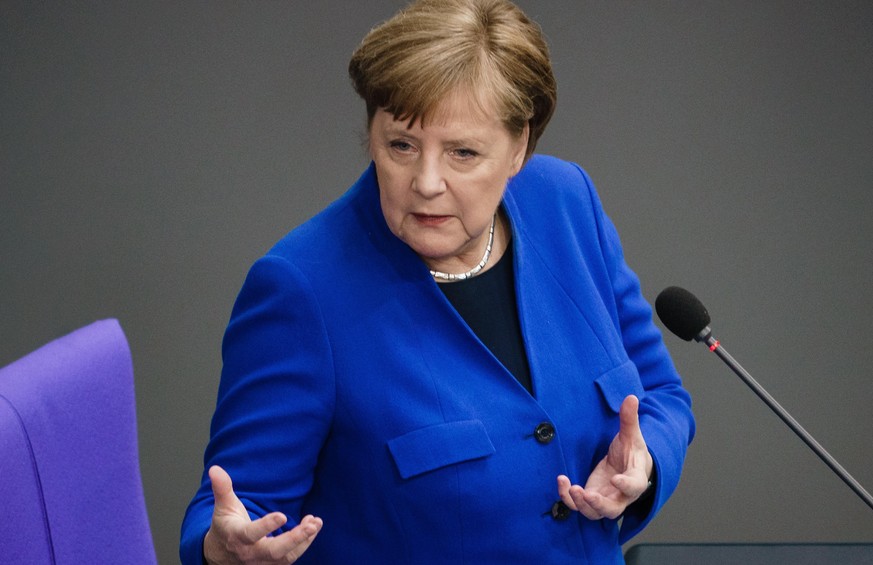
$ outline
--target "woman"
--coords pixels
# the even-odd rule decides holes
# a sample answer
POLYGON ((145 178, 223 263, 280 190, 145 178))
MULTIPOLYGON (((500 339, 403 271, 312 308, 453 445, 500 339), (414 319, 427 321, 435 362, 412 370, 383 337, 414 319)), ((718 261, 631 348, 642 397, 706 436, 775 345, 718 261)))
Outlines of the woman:
POLYGON ((181 555, 185 564, 209 563, 622 563, 620 545, 647 525, 675 488, 693 428, 690 401, 663 345, 636 278, 624 262, 618 238, 586 174, 577 166, 532 153, 554 109, 555 86, 546 46, 538 27, 505 0, 425 0, 414 4, 368 34, 351 59, 349 75, 367 107, 371 165, 343 197, 283 239, 253 266, 234 307, 223 345, 224 365, 202 484, 183 523, 181 555))

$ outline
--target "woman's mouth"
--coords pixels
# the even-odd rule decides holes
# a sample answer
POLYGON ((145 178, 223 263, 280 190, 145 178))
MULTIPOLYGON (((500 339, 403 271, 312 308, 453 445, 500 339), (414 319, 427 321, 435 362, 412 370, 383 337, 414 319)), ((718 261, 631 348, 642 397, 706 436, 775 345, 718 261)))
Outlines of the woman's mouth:
POLYGON ((449 220, 452 216, 444 215, 413 214, 416 220, 421 224, 425 226, 437 226, 442 224, 449 220))

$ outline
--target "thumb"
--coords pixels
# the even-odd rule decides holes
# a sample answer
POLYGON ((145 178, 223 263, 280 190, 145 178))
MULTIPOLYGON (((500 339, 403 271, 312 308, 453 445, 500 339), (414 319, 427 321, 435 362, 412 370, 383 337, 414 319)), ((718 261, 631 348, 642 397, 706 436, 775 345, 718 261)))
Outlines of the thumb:
POLYGON ((213 465, 208 472, 211 483, 216 509, 220 508, 224 510, 234 510, 239 503, 238 499, 234 492, 231 478, 227 472, 219 466, 213 465))
POLYGON ((619 415, 620 423, 620 428, 619 433, 623 439, 630 440, 636 439, 638 435, 641 435, 638 410, 639 408, 639 399, 634 395, 628 395, 621 404, 619 415))

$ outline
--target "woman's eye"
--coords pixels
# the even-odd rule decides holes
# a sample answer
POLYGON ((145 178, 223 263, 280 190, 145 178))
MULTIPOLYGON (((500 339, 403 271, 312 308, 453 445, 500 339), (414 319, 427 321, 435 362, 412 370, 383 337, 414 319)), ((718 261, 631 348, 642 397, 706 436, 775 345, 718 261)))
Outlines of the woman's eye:
POLYGON ((412 146, 408 142, 402 141, 390 141, 390 147, 398 151, 405 152, 411 150, 412 146))
POLYGON ((458 157, 462 159, 469 159, 474 157, 479 154, 474 151, 469 149, 463 148, 453 150, 453 153, 458 157))

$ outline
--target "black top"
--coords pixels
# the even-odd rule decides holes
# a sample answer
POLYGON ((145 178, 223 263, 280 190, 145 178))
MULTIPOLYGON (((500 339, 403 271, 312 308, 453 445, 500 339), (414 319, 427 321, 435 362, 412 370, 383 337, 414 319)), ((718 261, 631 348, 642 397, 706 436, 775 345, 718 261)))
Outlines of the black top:
POLYGON ((502 257, 492 268, 477 276, 460 281, 437 284, 445 295, 473 331, 510 373, 532 394, 530 371, 521 332, 515 292, 512 245, 510 241, 502 257))

